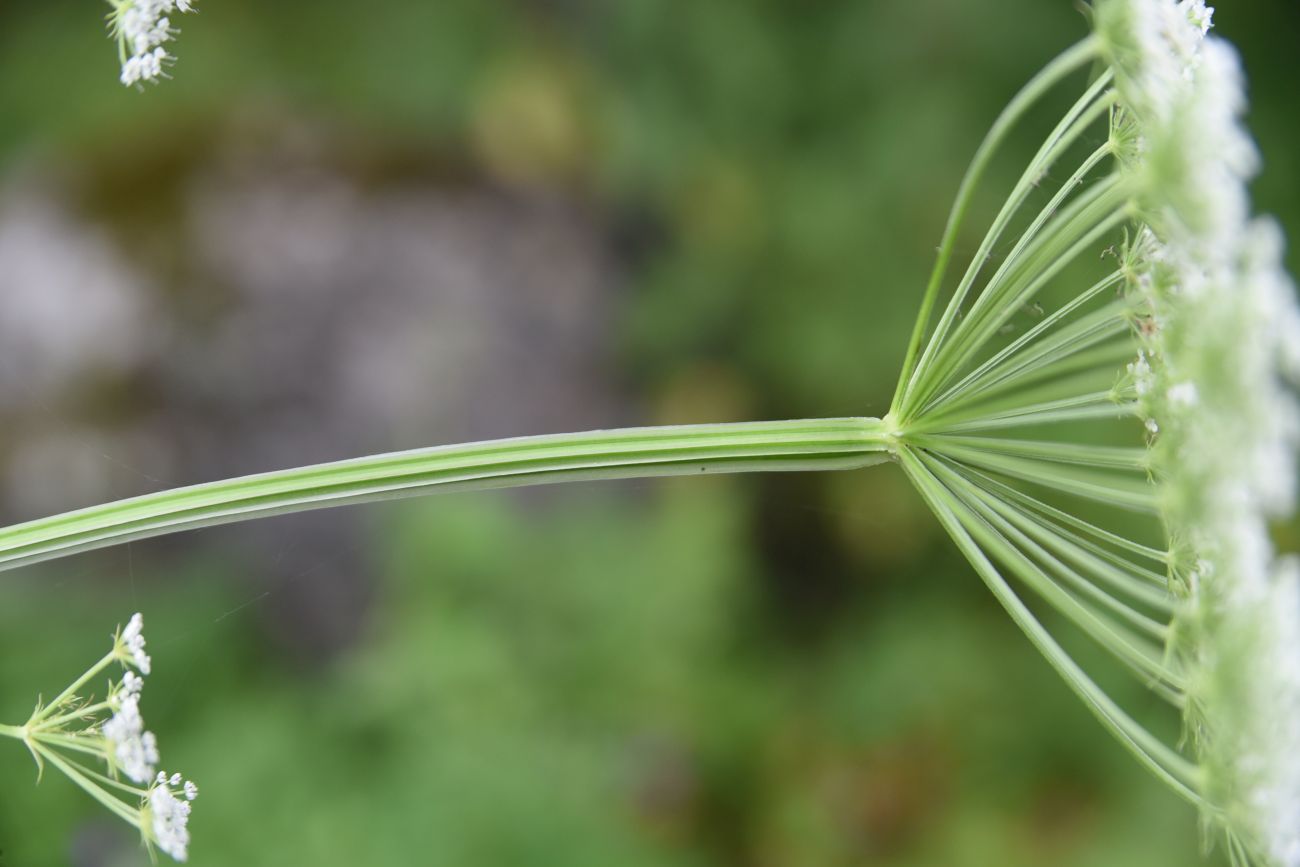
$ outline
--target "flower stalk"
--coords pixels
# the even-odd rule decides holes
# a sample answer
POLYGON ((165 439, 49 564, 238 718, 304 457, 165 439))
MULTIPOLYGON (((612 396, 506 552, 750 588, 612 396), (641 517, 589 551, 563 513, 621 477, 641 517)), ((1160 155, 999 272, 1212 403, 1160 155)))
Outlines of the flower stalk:
POLYGON ((858 468, 885 461, 895 434, 881 419, 860 417, 788 421, 654 427, 526 437, 423 449, 254 475, 147 495, 0 529, 0 571, 132 540, 276 514, 452 490, 477 490, 585 480, 745 472, 799 471, 858 468))

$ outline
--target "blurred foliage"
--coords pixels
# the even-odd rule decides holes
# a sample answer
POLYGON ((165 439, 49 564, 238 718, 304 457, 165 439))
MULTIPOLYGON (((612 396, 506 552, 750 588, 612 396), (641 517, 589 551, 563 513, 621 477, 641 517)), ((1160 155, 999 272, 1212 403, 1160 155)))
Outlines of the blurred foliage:
MULTIPOLYGON (((368 511, 379 599, 362 642, 331 663, 305 671, 280 653, 231 553, 178 558, 145 544, 135 566, 119 552, 6 575, 0 617, 0 719, 13 722, 101 653, 112 623, 143 607, 157 666, 144 705, 168 760, 200 783, 193 864, 844 865, 1186 865, 1197 861, 1195 817, 1115 747, 997 609, 891 467, 832 477, 694 480, 575 489, 536 502, 495 495, 443 498, 368 511)), ((992 118, 1021 81, 1086 30, 1071 3, 869 2, 498 0, 286 4, 209 0, 185 23, 175 80, 143 95, 120 89, 94 0, 0 6, 0 159, 9 164, 39 156, 102 166, 122 153, 196 143, 234 116, 282 112, 317 117, 489 183, 553 189, 604 215, 633 273, 623 319, 621 375, 658 422, 884 412, 936 239, 963 167, 992 118)), ((0 750, 0 865, 142 863, 132 836, 65 781, 49 774, 39 787, 21 749, 0 750)), ((1300 185, 1291 97, 1296 6, 1279 3, 1224 4, 1217 21, 1245 53, 1265 164, 1257 199, 1300 238, 1300 185)), ((1017 167, 1013 156, 992 180, 1005 183, 1017 167)))
MULTIPOLYGON (((326 670, 307 673, 281 665, 240 610, 248 601, 214 581, 231 563, 150 574, 137 567, 133 584, 148 613, 157 668, 146 698, 150 724, 164 734, 165 757, 203 782, 192 863, 671 864, 1187 864, 1196 850, 1191 818, 1111 744, 970 582, 948 590, 925 580, 927 571, 956 572, 960 565, 946 554, 922 560, 843 614, 841 626, 820 635, 815 649, 795 650, 772 638, 774 614, 762 615, 747 517, 748 482, 693 480, 662 485, 632 502, 585 491, 543 518, 493 497, 441 498, 385 514, 387 594, 361 647, 326 670)), ((123 590, 84 578, 44 588, 35 575, 14 587, 2 615, 5 718, 21 718, 26 697, 62 680, 104 644, 103 612, 129 606, 123 590)), ((0 772, 11 781, 0 822, 8 864, 56 863, 67 850, 111 840, 109 851, 133 852, 131 837, 57 775, 21 797, 35 771, 20 749, 0 752, 0 772)))

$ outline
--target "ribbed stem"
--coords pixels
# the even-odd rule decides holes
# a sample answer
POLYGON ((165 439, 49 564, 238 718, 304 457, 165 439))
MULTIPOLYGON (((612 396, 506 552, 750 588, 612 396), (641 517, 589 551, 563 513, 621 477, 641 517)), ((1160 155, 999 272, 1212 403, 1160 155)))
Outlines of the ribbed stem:
POLYGON ((1019 626, 1066 682, 1103 723, 1138 760, 1182 797, 1194 804, 1202 804, 1200 789, 1203 783, 1201 771, 1146 730, 1121 709, 1064 651, 1018 597, 982 549, 981 542, 996 552, 1006 551, 1006 543, 947 490, 922 460, 903 447, 898 454, 901 463, 935 513, 989 588, 1019 626))
POLYGON ((853 417, 769 422, 650 427, 526 437, 420 449, 260 474, 161 492, 58 515, 0 529, 0 571, 123 542, 258 517, 442 491, 522 486, 566 481, 740 472, 852 469, 885 461, 893 436, 880 419, 853 417))
POLYGON ((974 194, 993 156, 1016 124, 1037 101, 1057 84, 1096 58, 1101 44, 1093 37, 1089 37, 1057 57, 1018 92, 996 120, 977 151, 962 181, 942 238, 937 259, 931 274, 903 363, 891 413, 896 416, 917 366, 917 361, 956 241, 957 235, 974 194))

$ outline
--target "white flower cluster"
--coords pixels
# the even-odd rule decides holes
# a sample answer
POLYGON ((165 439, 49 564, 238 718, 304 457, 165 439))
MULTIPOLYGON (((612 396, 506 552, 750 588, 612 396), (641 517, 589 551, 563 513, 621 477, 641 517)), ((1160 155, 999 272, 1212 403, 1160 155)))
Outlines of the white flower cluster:
MULTIPOLYGON (((130 620, 120 636, 121 645, 129 656, 132 663, 139 669, 141 673, 147 675, 151 673, 151 659, 145 652, 146 643, 143 634, 143 623, 142 614, 136 612, 130 620)), ((139 677, 134 679, 139 682, 139 677)))
POLYGON ((1226 827, 1231 844, 1284 867, 1300 867, 1300 568, 1274 553, 1269 534, 1270 520, 1293 512, 1300 426, 1294 383, 1300 368, 1300 317, 1293 288, 1281 266, 1281 234, 1271 221, 1251 217, 1246 185, 1257 164, 1254 146, 1239 122, 1244 106, 1240 67, 1232 48, 1207 34, 1212 11, 1199 0, 1111 0, 1098 4, 1098 30, 1111 59, 1134 149, 1122 157, 1125 169, 1140 186, 1145 227, 1134 240, 1133 292, 1159 327, 1139 330, 1142 353, 1130 372, 1143 383, 1138 398, 1150 431, 1158 430, 1152 461, 1162 477, 1162 508, 1175 557, 1173 581, 1185 598, 1173 628, 1173 649, 1188 668, 1187 722, 1207 775, 1205 791, 1216 821, 1226 827))
POLYGON ((190 836, 187 826, 191 810, 191 802, 198 796, 198 790, 194 783, 187 781, 182 784, 182 777, 179 773, 168 777, 165 772, 159 772, 148 794, 146 810, 152 833, 152 842, 161 850, 181 863, 187 859, 190 836))
POLYGON ((111 27, 119 43, 122 62, 120 81, 129 86, 156 80, 163 75, 164 65, 173 59, 163 45, 175 37, 177 31, 168 16, 176 12, 185 13, 194 11, 192 0, 111 0, 115 9, 110 15, 111 27))
POLYGON ((151 778, 159 759, 156 737, 143 729, 143 722, 139 709, 139 692, 131 693, 124 688, 119 696, 114 714, 100 729, 109 742, 114 765, 135 783, 145 783, 151 778))
POLYGON ((39 701, 24 726, 0 725, 0 736, 21 739, 41 770, 49 764, 59 769, 75 784, 139 830, 147 847, 160 849, 182 862, 188 854, 190 804, 198 795, 197 786, 178 775, 155 771, 160 759, 156 736, 145 730, 140 705, 145 676, 151 671, 151 658, 146 654, 142 614, 136 613, 114 637, 111 649, 48 704, 39 701), (125 669, 120 680, 110 684, 107 696, 100 702, 82 694, 82 688, 119 663, 125 669), (93 763, 105 762, 106 772, 93 763))
MULTIPOLYGON (((128 669, 108 700, 114 714, 99 728, 107 742, 109 766, 139 784, 151 784, 143 800, 140 829, 151 843, 178 861, 186 861, 189 839, 187 824, 191 810, 190 803, 197 797, 198 789, 193 782, 183 781, 181 774, 154 773, 160 759, 155 735, 145 730, 139 704, 144 678, 128 669)), ((134 665, 143 675, 151 672, 151 658, 144 652, 143 616, 136 612, 116 640, 114 656, 124 664, 134 665)))

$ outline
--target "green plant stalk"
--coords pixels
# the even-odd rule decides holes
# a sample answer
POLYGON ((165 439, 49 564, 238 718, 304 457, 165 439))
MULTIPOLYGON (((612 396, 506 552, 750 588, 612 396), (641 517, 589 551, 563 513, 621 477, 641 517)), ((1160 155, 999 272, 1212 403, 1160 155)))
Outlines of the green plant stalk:
MULTIPOLYGON (((912 392, 900 412, 905 413, 926 405, 935 392, 944 387, 1013 314, 1039 291, 1071 261, 1095 245, 1099 239, 1131 217, 1127 192, 1113 175, 1078 197, 1059 214, 1052 230, 1037 239, 1030 259, 1015 278, 987 291, 981 298, 997 295, 997 304, 993 313, 988 313, 986 306, 978 313, 974 311, 954 332, 948 343, 934 352, 934 359, 924 355, 918 377, 914 382, 912 392)), ((912 415, 900 415, 909 420, 912 415)))
POLYGON ((74 697, 79 689, 119 658, 116 646, 113 651, 106 655, 79 677, 52 701, 34 713, 28 724, 34 726, 44 721, 68 701, 74 697))
POLYGON ((43 718, 36 722, 28 722, 27 729, 35 731, 57 731, 64 723, 87 719, 92 715, 100 711, 114 708, 114 703, 110 701, 101 701, 92 704, 88 704, 71 711, 52 718, 43 718))
POLYGON ((1202 771, 1147 732, 1107 696, 1063 650, 1018 597, 981 548, 977 538, 991 551, 1013 563, 1017 555, 1004 538, 972 512, 943 485, 926 462, 904 448, 899 450, 899 460, 921 493, 995 596, 1036 647, 1098 718, 1140 762, 1189 802, 1201 806, 1202 771))
MULTIPOLYGON (((1025 170, 985 236, 942 314, 894 412, 901 418, 910 419, 921 404, 914 392, 926 382, 933 355, 947 349, 956 336, 950 333, 995 244, 1046 173, 1066 151, 1088 131, 1113 105, 1113 91, 1098 101, 1098 96, 1109 77, 1103 77, 1094 84, 1053 131, 1025 170)), ((1019 264, 1026 248, 1063 201, 1072 193, 1079 180, 1105 156, 1095 154, 1067 181, 1024 233, 1007 259, 974 300, 971 312, 984 307, 994 288, 1004 279, 1008 269, 1019 264)), ((956 331, 965 332, 964 323, 956 331)))
POLYGON ((745 472, 796 471, 858 468, 885 461, 895 441, 892 425, 877 418, 853 417, 786 421, 650 427, 524 437, 406 451, 242 477, 159 492, 19 524, 0 529, 0 571, 143 538, 272 515, 444 491, 501 488, 568 481, 745 472))
MULTIPOLYGON (((1076 311, 1105 291, 1118 285, 1123 279, 1123 272, 1117 271, 1104 277, 1027 332, 974 369, 956 385, 930 401, 926 408, 927 414, 932 407, 937 407, 958 397, 969 389, 997 373, 1000 366, 1012 359, 1023 349, 1038 340, 1076 311)), ((1108 306, 1107 310, 1121 315, 1129 310, 1129 305, 1123 301, 1108 306)))
POLYGON ((44 760, 49 762, 63 772, 74 783, 97 801, 129 823, 139 827, 140 820, 139 811, 130 807, 109 795, 99 786, 94 783, 80 767, 67 761, 56 752, 44 746, 38 741, 32 741, 33 748, 44 760))
POLYGON ((927 415, 907 426, 909 431, 947 427, 944 423, 952 409, 970 411, 978 397, 987 406, 1000 410, 1029 405, 1023 396, 1032 395, 1035 402, 1077 396, 1076 384, 1071 378, 1095 375, 1099 369, 1112 373, 1132 359, 1134 353, 1130 340, 1131 327, 1126 318, 1102 310, 1062 329, 1060 333, 1045 339, 1037 346, 1024 352, 1027 362, 1005 362, 992 378, 980 383, 973 389, 936 409, 933 422, 927 415), (1005 396, 1014 388, 1020 390, 1018 396, 1005 396), (998 404, 991 399, 999 395, 998 404))
POLYGON ((1101 46, 1095 37, 1088 37, 1053 60, 1017 93, 996 120, 978 149, 961 183, 941 240, 938 256, 923 297, 921 308, 908 344, 890 414, 896 414, 910 387, 922 346, 956 241, 957 236, 976 189, 994 155, 1016 124, 1041 97, 1064 79, 1097 58, 1101 46))

